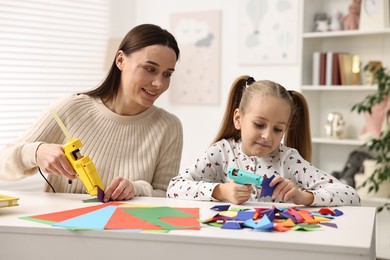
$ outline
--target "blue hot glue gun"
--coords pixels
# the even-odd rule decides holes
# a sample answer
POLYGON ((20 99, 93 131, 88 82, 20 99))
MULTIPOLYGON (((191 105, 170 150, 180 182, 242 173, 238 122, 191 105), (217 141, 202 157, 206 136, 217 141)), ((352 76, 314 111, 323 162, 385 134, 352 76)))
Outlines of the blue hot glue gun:
POLYGON ((229 178, 238 184, 246 185, 247 184, 252 184, 259 187, 260 186, 262 185, 263 181, 263 177, 253 173, 242 170, 237 169, 233 168, 229 168, 228 173, 229 178))

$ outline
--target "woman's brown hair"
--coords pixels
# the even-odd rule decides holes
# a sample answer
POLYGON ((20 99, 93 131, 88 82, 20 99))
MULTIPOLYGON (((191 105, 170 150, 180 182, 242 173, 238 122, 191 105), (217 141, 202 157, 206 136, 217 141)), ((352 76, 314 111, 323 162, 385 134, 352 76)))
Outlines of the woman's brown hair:
MULTIPOLYGON (((127 56, 134 52, 151 45, 162 45, 173 49, 176 55, 176 60, 179 60, 180 51, 175 37, 168 31, 156 25, 150 24, 142 24, 135 27, 127 33, 121 42, 117 51, 117 53, 121 50, 127 56)), ((115 57, 107 75, 103 82, 96 89, 83 93, 92 97, 100 97, 105 102, 116 97, 119 87, 121 72, 116 65, 115 57)))

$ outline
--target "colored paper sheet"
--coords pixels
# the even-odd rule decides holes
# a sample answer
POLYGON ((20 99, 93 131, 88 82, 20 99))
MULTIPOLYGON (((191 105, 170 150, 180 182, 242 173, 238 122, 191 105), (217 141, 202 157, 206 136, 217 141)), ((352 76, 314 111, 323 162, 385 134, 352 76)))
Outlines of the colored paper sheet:
POLYGON ((115 206, 108 206, 83 215, 60 222, 54 223, 53 226, 62 227, 70 229, 98 229, 103 230, 105 225, 111 217, 117 207, 115 206))
POLYGON ((104 228, 107 229, 117 229, 150 230, 162 230, 162 228, 161 227, 147 221, 134 216, 124 211, 128 209, 129 208, 122 208, 118 207, 114 212, 111 217, 107 222, 104 228))
POLYGON ((38 215, 31 216, 27 217, 23 217, 23 219, 46 222, 48 223, 59 222, 85 214, 89 213, 102 208, 115 205, 119 205, 121 203, 115 202, 110 202, 112 203, 101 204, 82 208, 78 208, 64 211, 57 212, 38 215))
MULTIPOLYGON (((165 221, 161 220, 162 217, 172 217, 191 218, 195 218, 197 217, 193 215, 183 211, 168 207, 156 207, 152 208, 136 208, 123 210, 126 212, 135 216, 139 218, 147 221, 161 227, 163 229, 167 230, 171 230, 178 229, 177 226, 171 224, 165 221)), ((198 224, 199 226, 199 221, 198 224)))

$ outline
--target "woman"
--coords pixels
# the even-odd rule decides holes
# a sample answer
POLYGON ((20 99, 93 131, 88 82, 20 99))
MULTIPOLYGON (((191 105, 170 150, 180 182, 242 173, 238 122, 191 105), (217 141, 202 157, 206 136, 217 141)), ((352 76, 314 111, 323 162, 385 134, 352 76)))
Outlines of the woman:
POLYGON ((57 102, 16 142, 5 146, 0 152, 0 175, 2 179, 15 180, 24 178, 42 170, 49 174, 45 191, 50 191, 50 185, 55 192, 83 193, 85 189, 81 181, 76 178, 76 174, 64 155, 63 146, 68 140, 52 116, 51 111, 56 112, 72 136, 80 139, 84 145, 81 152, 89 156, 94 163, 106 189, 104 200, 128 200, 135 196, 164 196, 170 179, 178 173, 181 156, 183 137, 181 124, 178 118, 164 110, 153 105, 156 99, 167 90, 180 53, 177 43, 173 35, 158 26, 150 24, 144 24, 135 27, 125 36, 121 43, 109 72, 102 84, 95 89, 85 93, 72 95, 57 102))

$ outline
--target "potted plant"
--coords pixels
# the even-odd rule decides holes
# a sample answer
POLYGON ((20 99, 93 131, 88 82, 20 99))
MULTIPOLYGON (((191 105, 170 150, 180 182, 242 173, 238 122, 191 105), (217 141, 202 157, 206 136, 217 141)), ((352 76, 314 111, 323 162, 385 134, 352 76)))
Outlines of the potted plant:
MULTIPOLYGON (((368 140, 365 145, 369 151, 373 154, 376 165, 373 174, 362 183, 362 187, 368 185, 368 192, 378 192, 380 185, 385 182, 390 180, 390 110, 387 105, 387 111, 385 111, 385 125, 388 127, 383 128, 378 137, 374 137, 368 140)), ((367 113, 371 114, 374 106, 378 105, 387 100, 387 103, 390 97, 390 74, 385 68, 376 66, 370 66, 370 62, 364 68, 365 73, 369 73, 373 76, 374 84, 377 84, 377 90, 372 94, 365 97, 361 102, 357 103, 352 107, 352 111, 357 111, 357 113, 367 113)), ((382 211, 384 207, 390 210, 390 203, 386 203, 386 204, 378 208, 378 212, 382 211)))

